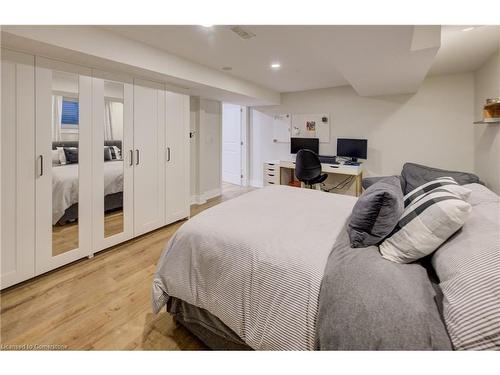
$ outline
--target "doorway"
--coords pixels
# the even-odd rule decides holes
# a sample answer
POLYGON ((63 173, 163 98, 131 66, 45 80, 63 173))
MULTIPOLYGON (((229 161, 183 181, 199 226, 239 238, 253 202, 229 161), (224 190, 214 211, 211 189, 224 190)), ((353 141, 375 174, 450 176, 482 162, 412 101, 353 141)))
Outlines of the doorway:
POLYGON ((222 182, 241 186, 244 185, 244 162, 243 158, 244 152, 245 138, 245 125, 244 116, 246 112, 242 106, 228 103, 222 103, 222 182))

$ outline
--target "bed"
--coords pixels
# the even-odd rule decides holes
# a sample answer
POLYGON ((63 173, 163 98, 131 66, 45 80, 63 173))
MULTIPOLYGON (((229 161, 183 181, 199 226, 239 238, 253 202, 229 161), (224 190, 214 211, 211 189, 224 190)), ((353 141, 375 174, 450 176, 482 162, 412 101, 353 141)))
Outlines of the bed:
MULTIPOLYGON (((53 225, 59 224, 64 225, 65 223, 74 221, 78 219, 78 164, 54 165, 52 171, 52 203, 53 207, 52 214, 52 219, 53 225)), ((104 161, 104 206, 105 212, 109 212, 123 207, 123 160, 104 161)), ((52 147, 54 150, 58 147, 78 147, 78 142, 53 142, 52 147)), ((105 146, 118 146, 121 150, 121 141, 105 141, 105 146)))
MULTIPOLYGON (((170 240, 159 261, 152 288, 153 309, 157 313, 165 306, 178 322, 186 327, 212 349, 302 350, 456 350, 450 338, 450 322, 443 317, 449 307, 434 269, 440 270, 440 258, 408 264, 397 264, 382 259, 376 246, 358 249, 350 248, 346 225, 357 198, 283 186, 274 186, 254 191, 206 210, 185 223, 170 240)), ((482 221, 495 219, 494 210, 500 208, 500 198, 480 184, 469 184, 473 191, 471 199, 478 202, 468 230, 449 240, 443 251, 456 252, 455 246, 463 246, 463 241, 471 241, 482 221)), ((500 254, 500 245, 491 234, 500 229, 500 217, 484 234, 488 249, 500 254)), ((500 348, 500 332, 494 332, 491 341, 493 348, 500 348)))

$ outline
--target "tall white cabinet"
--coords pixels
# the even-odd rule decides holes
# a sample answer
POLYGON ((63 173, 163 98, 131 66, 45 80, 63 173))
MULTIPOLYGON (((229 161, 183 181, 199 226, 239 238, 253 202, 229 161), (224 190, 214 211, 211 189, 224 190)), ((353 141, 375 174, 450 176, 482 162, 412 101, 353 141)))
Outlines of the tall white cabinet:
POLYGON ((93 70, 83 67, 2 49, 1 114, 1 262, 0 285, 2 289, 84 257, 89 257, 101 250, 189 216, 189 99, 187 95, 166 91, 164 84, 135 79, 127 76, 93 70), (55 160, 61 145, 69 149, 68 160, 75 157, 74 163, 60 167, 55 160), (117 144, 122 154, 118 160, 105 161, 106 148, 117 144), (65 110, 77 107, 76 119, 64 119, 65 110))
POLYGON ((165 126, 165 89, 163 85, 141 80, 136 80, 134 86, 134 220, 134 235, 139 235, 164 225, 165 221, 165 126))
POLYGON ((167 92, 166 97, 166 190, 166 224, 170 223, 189 216, 190 199, 189 188, 190 165, 189 132, 189 117, 190 113, 189 104, 189 96, 171 92, 167 92))
POLYGON ((2 287, 9 286, 34 276, 35 270, 34 248, 35 244, 35 220, 34 216, 35 196, 35 128, 34 57, 24 54, 2 49, 1 72, 1 125, 0 129, 1 149, 1 234, 1 274, 0 283, 2 287))

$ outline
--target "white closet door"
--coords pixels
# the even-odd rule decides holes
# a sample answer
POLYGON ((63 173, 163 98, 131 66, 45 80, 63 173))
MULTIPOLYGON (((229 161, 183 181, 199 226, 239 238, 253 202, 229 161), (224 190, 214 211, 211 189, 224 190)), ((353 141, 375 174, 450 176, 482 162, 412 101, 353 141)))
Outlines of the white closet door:
POLYGON ((134 84, 134 235, 139 235, 155 229, 163 225, 165 221, 165 101, 165 91, 163 85, 151 82, 136 80, 134 84))
POLYGON ((34 276, 35 221, 33 215, 35 204, 35 171, 34 167, 35 147, 34 108, 35 104, 34 91, 34 56, 1 49, 1 57, 1 182, 1 271, 0 285, 3 289, 34 276))
POLYGON ((223 103, 222 106, 222 181, 234 184, 241 185, 242 175, 241 151, 242 149, 241 141, 242 115, 242 106, 227 103, 223 103))
POLYGON ((190 208, 189 161, 189 96, 171 92, 167 92, 166 97, 166 142, 167 146, 166 165, 166 224, 188 217, 190 208))
POLYGON ((36 274, 40 274, 91 254, 92 242, 92 199, 91 190, 92 184, 91 89, 92 84, 90 69, 37 57, 35 73, 36 77, 36 158, 38 168, 36 182, 36 274), (59 165, 53 162, 52 145, 59 145, 63 155, 59 160, 66 158, 68 163, 59 165))
POLYGON ((93 188, 93 219, 94 251, 98 251, 109 247, 132 238, 134 234, 133 199, 133 176, 134 172, 133 159, 133 81, 127 77, 104 72, 94 71, 93 86, 93 188), (112 146, 114 154, 110 152, 112 146))

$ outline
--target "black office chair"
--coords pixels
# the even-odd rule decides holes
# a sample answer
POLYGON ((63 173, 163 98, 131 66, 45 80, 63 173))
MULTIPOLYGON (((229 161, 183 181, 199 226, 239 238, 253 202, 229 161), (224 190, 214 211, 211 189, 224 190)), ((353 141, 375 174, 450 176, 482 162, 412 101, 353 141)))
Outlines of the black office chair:
MULTIPOLYGON (((297 152, 296 158, 295 173, 296 177, 302 184, 311 188, 315 185, 323 182, 327 179, 327 174, 321 174, 321 163, 319 158, 317 154, 310 150, 306 149, 302 149, 297 152)), ((316 186, 320 188, 320 185, 316 186)))

